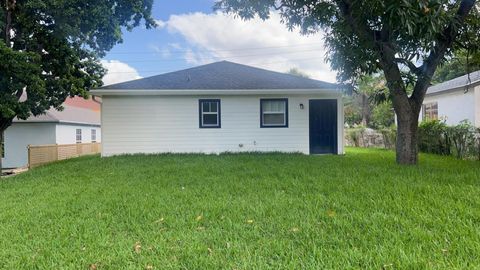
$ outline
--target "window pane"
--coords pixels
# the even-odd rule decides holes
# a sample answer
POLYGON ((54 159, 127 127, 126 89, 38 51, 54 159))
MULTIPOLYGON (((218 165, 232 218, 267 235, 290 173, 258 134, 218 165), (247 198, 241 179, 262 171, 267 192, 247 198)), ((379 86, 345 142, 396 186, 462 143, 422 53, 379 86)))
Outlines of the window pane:
POLYGON ((210 112, 215 112, 219 111, 217 109, 217 102, 209 102, 210 104, 210 112))
POLYGON ((428 103, 423 105, 424 119, 428 119, 432 120, 434 119, 438 119, 438 103, 434 102, 435 103, 428 103))
POLYGON ((285 108, 286 102, 284 101, 263 101, 263 111, 266 112, 285 112, 285 108))
POLYGON ((200 100, 200 107, 199 124, 200 128, 204 127, 213 128, 220 128, 220 100, 214 99, 210 100, 200 100))
POLYGON ((217 114, 206 114, 204 115, 203 116, 203 125, 217 125, 217 114))
POLYGON ((209 102, 202 102, 202 112, 210 112, 210 106, 209 102))
POLYGON ((76 141, 77 143, 81 143, 82 141, 82 130, 80 129, 76 129, 76 141))
POLYGON ((211 102, 205 101, 203 102, 202 103, 202 112, 218 112, 218 103, 216 102, 211 102))
POLYGON ((263 115, 264 125, 284 125, 285 123, 285 115, 283 114, 269 114, 267 113, 263 115))

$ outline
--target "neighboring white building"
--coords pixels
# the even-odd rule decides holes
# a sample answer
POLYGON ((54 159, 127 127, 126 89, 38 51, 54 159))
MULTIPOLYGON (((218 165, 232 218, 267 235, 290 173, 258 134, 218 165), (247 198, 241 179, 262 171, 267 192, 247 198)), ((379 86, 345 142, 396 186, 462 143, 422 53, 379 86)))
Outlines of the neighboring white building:
POLYGON ((28 145, 61 144, 101 142, 100 112, 90 109, 71 106, 66 104, 63 111, 58 111, 51 109, 44 114, 36 117, 31 117, 26 120, 15 119, 10 127, 8 127, 4 134, 4 156, 2 159, 2 166, 5 168, 13 168, 24 167, 28 165, 28 145))
POLYGON ((211 153, 253 151, 262 151, 300 152, 306 154, 327 153, 344 154, 343 125, 343 108, 341 92, 337 85, 324 82, 223 61, 198 67, 104 87, 91 91, 94 95, 102 97, 102 156, 138 153, 163 153, 167 152, 184 153, 211 153))
POLYGON ((444 119, 448 125, 454 125, 463 120, 467 120, 476 126, 480 128, 480 71, 477 71, 470 74, 470 76, 465 75, 430 87, 427 91, 420 115, 420 120, 423 120, 427 118, 434 119, 444 119))

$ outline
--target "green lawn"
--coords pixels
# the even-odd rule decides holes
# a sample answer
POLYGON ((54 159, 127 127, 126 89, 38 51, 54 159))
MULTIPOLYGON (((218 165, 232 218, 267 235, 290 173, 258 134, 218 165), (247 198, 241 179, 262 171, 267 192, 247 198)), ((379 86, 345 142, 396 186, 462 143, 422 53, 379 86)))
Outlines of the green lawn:
POLYGON ((313 156, 278 154, 232 154, 216 156, 192 155, 126 156, 110 158, 87 157, 51 164, 0 182, 0 269, 291 269, 480 269, 480 163, 422 154, 419 167, 395 166, 393 151, 349 149, 346 156, 313 156))

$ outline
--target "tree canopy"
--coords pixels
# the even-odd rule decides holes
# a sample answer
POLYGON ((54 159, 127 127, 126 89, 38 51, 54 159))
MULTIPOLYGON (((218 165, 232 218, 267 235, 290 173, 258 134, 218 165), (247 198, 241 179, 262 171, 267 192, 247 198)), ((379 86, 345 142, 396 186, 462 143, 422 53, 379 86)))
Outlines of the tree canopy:
POLYGON ((0 143, 3 143, 3 133, 15 117, 25 119, 32 115, 38 115, 53 107, 60 110, 65 99, 70 96, 87 96, 88 90, 102 85, 102 78, 106 72, 98 60, 116 44, 122 42, 122 29, 130 30, 144 22, 147 28, 155 27, 155 23, 151 16, 153 0, 21 0, 2 0, 0 4, 0 143))
POLYGON ((144 22, 147 29, 156 25, 151 16, 152 0, 119 0, 115 1, 99 0, 26 0, 22 1, 6 0, 0 2, 0 72, 0 132, 10 125, 14 117, 25 119, 31 115, 37 115, 52 107, 61 109, 61 105, 68 96, 86 96, 88 89, 102 85, 101 80, 105 72, 98 59, 116 44, 122 42, 122 29, 130 30, 144 22))
POLYGON ((439 64, 456 50, 478 44, 480 37, 480 27, 479 4, 474 0, 421 0, 299 0, 251 0, 247 1, 229 0, 218 0, 215 7, 228 13, 233 13, 245 19, 250 19, 256 16, 266 20, 272 11, 279 12, 287 26, 291 29, 299 27, 304 34, 313 34, 321 30, 324 32, 329 61, 332 69, 338 71, 338 81, 354 83, 361 75, 375 73, 380 71, 384 73, 398 120, 397 139, 397 162, 404 164, 415 164, 417 160, 417 139, 418 117, 426 91, 439 64), (410 86, 413 90, 410 96, 407 90, 410 86))
POLYGON ((292 75, 301 77, 306 78, 310 78, 310 76, 306 73, 302 71, 297 68, 293 67, 295 68, 290 68, 287 73, 292 75))
POLYGON ((480 70, 480 51, 469 52, 466 50, 459 50, 452 56, 447 59, 437 70, 433 78, 433 83, 439 83, 453 79, 457 77, 465 75, 472 72, 480 70))

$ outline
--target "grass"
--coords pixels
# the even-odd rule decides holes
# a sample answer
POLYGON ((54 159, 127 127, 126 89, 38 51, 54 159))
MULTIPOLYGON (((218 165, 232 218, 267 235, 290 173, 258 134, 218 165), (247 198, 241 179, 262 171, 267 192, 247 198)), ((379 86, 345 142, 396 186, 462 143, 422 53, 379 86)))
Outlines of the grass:
POLYGON ((75 159, 48 165, 0 182, 0 268, 7 269, 480 269, 480 163, 422 154, 418 167, 395 166, 393 152, 379 150, 349 149, 346 156, 314 156, 275 154, 229 154, 217 156, 187 155, 125 156, 102 159, 96 156, 75 159))

